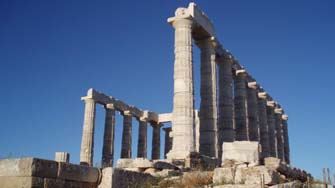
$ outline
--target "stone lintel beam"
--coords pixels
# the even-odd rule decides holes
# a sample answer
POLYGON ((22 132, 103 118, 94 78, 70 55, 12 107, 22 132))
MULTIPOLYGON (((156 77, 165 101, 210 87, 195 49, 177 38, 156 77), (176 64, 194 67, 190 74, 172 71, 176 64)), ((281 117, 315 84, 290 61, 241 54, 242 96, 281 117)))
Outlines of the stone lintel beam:
POLYGON ((288 119, 288 115, 284 114, 282 115, 282 119, 287 121, 288 119))
POLYGON ((111 96, 108 96, 95 90, 92 88, 90 88, 87 93, 87 96, 81 97, 81 100, 92 99, 97 103, 103 105, 112 105, 115 110, 123 112, 124 111, 130 111, 134 117, 138 118, 139 119, 147 118, 147 121, 151 121, 158 122, 158 114, 154 112, 150 111, 144 111, 134 106, 128 104, 122 101, 111 96))
POLYGON ((238 74, 243 74, 247 75, 247 73, 245 69, 240 69, 235 71, 236 76, 240 75, 238 74))
POLYGON ((163 114, 158 114, 158 123, 165 123, 173 121, 172 120, 172 115, 174 114, 170 113, 165 113, 163 114))

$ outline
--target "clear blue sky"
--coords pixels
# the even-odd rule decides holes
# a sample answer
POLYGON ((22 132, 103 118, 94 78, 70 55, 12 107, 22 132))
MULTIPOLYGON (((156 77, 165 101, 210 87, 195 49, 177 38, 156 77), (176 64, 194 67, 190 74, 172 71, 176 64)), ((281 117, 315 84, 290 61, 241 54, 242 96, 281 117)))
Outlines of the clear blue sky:
MULTIPOLYGON (((173 29, 165 20, 172 15, 178 6, 187 6, 187 1, 175 0, 128 1, 124 0, 100 1, 73 1, 63 0, 55 1, 35 0, 31 1, 1 0, 0 5, 0 80, 1 84, 0 101, 0 153, 1 157, 11 156, 15 157, 30 156, 53 159, 55 151, 66 151, 71 153, 71 162, 78 163, 79 157, 84 105, 79 99, 91 87, 144 109, 149 109, 160 113, 170 112, 172 108, 173 80, 173 29)), ((334 86, 335 36, 335 0, 285 0, 271 1, 265 0, 247 1, 200 0, 196 2, 208 15, 215 24, 217 36, 226 48, 230 50, 257 80, 284 108, 289 117, 289 133, 291 148, 291 156, 293 165, 307 170, 319 177, 322 167, 330 167, 334 173, 335 163, 334 137, 335 127, 334 103, 335 90, 334 86)), ((104 118, 104 110, 99 106, 97 112, 95 146, 95 162, 100 161, 104 118)), ((195 50, 196 103, 199 107, 199 50, 195 50)), ((116 153, 119 154, 122 119, 117 117, 116 153)), ((138 126, 134 119, 134 134, 136 134, 138 126)), ((135 135, 134 145, 137 139, 135 135)))

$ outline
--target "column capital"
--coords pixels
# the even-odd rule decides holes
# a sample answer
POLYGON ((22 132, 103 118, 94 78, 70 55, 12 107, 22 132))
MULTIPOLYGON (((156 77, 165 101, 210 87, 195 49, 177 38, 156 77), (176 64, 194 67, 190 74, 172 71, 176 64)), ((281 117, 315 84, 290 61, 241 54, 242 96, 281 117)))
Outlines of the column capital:
POLYGON ((267 93, 265 92, 259 92, 258 94, 258 98, 262 99, 266 99, 266 97, 267 93))
POLYGON ((277 106, 274 110, 275 113, 278 114, 282 114, 282 110, 283 112, 282 108, 277 108, 277 106))
POLYGON ((253 82, 249 82, 247 83, 248 87, 248 88, 253 89, 257 89, 258 88, 257 83, 258 82, 254 81, 253 82))
POLYGON ((187 26, 192 27, 193 23, 193 19, 191 15, 188 10, 189 9, 183 8, 178 8, 175 12, 175 16, 167 19, 167 22, 171 24, 175 29, 182 26, 183 27, 187 26))
POLYGON ((110 103, 111 104, 106 104, 105 107, 105 109, 114 110, 115 110, 115 105, 110 103))
POLYGON ((95 101, 92 97, 88 96, 83 96, 85 97, 81 97, 81 100, 85 102, 91 102, 91 101, 95 102, 95 101))
POLYGON ((283 120, 287 121, 288 119, 288 115, 284 114, 282 116, 282 120, 283 120))
POLYGON ((245 69, 239 69, 235 71, 235 75, 238 76, 240 75, 245 76, 247 75, 247 73, 245 69))
POLYGON ((273 101, 267 101, 267 106, 271 107, 275 107, 275 102, 273 101))
POLYGON ((132 116, 132 115, 131 111, 128 110, 120 112, 122 114, 120 115, 127 116, 132 116))

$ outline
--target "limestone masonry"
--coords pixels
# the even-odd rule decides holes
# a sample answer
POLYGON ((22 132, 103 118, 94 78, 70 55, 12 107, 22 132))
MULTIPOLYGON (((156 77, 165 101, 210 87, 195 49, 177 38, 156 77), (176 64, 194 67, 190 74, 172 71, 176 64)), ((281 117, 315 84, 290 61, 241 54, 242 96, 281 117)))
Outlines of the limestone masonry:
POLYGON ((190 176, 191 172, 201 169, 202 177, 212 176, 212 187, 259 187, 267 187, 285 182, 285 187, 299 187, 295 180, 304 183, 313 178, 305 171, 290 166, 290 152, 288 132, 288 117, 284 112, 283 108, 235 58, 229 51, 225 49, 216 36, 214 25, 209 19, 193 2, 186 8, 178 8, 175 12, 175 16, 168 18, 168 22, 174 29, 175 34, 174 43, 174 84, 173 107, 172 112, 161 114, 148 110, 142 110, 125 102, 92 89, 88 90, 87 95, 81 98, 85 104, 85 108, 80 155, 80 165, 70 164, 70 154, 65 152, 56 152, 54 161, 31 158, 0 160, 0 188, 30 188, 69 187, 96 188, 151 187, 144 183, 157 181, 157 177, 165 178, 164 182, 176 178, 172 181, 179 181, 190 176), (97 104, 103 106, 105 110, 105 122, 101 164, 101 168, 93 167, 94 139, 96 108, 97 104), (200 109, 195 109, 194 86, 193 53, 194 43, 200 50, 200 109), (116 112, 120 113, 123 117, 122 145, 117 166, 113 167, 115 155, 114 149, 116 112), (132 140, 133 123, 139 124, 138 140, 132 140), (152 127, 152 143, 147 142, 147 133, 148 125, 152 127), (161 131, 165 132, 164 149, 161 147, 161 131), (132 159, 132 151, 137 151, 137 158, 132 159), (137 148, 132 148, 132 142, 137 142, 137 148), (151 148, 151 156, 148 156, 147 148, 151 148), (165 159, 160 158, 162 151, 165 159), (171 128, 165 125, 171 122, 171 128), (137 122, 132 122, 135 117, 137 122))

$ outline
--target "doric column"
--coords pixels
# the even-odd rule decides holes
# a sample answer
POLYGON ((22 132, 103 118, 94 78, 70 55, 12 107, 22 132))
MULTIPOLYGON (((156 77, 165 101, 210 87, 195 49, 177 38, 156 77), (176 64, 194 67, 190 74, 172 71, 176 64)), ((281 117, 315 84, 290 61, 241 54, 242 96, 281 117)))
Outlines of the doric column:
POLYGON ((277 157, 282 160, 284 161, 284 146, 283 139, 282 122, 282 110, 279 105, 275 109, 275 121, 276 139, 277 157))
POLYGON ((55 161, 60 162, 69 163, 70 159, 70 154, 66 152, 56 152, 55 155, 55 161))
POLYGON ((245 141, 249 140, 248 136, 247 123, 247 87, 246 78, 247 74, 245 70, 241 69, 240 70, 236 70, 236 72, 234 78, 234 94, 235 94, 234 98, 235 122, 235 133, 236 135, 235 140, 240 141, 245 141))
POLYGON ((147 158, 147 120, 143 119, 139 119, 139 125, 138 140, 137 157, 140 158, 147 158))
POLYGON ((268 125, 269 137, 270 155, 272 157, 277 157, 276 144, 275 138, 276 138, 275 130, 275 126, 274 109, 275 105, 274 101, 267 101, 267 117, 268 125))
POLYGON ((255 141, 259 142, 260 141, 259 124, 258 110, 257 97, 258 99, 257 93, 258 95, 257 88, 257 83, 255 82, 248 82, 247 95, 247 100, 248 124, 248 128, 249 140, 251 141, 255 141))
POLYGON ((94 136, 95 116, 96 106, 94 100, 90 98, 84 98, 85 106, 84 120, 83 127, 83 132, 81 146, 80 159, 80 163, 81 165, 85 165, 92 166, 93 164, 93 156, 94 140, 94 136))
POLYGON ((106 167, 111 167, 113 166, 114 152, 114 142, 115 118, 115 112, 114 105, 112 104, 109 104, 105 105, 105 107, 106 112, 105 119, 104 138, 103 142, 102 159, 102 164, 101 164, 103 168, 106 167))
POLYGON ((160 129, 162 125, 163 124, 157 124, 153 123, 155 124, 151 124, 153 129, 152 144, 152 149, 151 158, 152 160, 156 159, 160 159, 160 129))
POLYGON ((200 144, 199 140, 200 134, 200 123, 199 116, 199 112, 198 110, 194 110, 195 118, 195 132, 194 130, 195 134, 195 151, 198 152, 199 152, 200 144))
POLYGON ((218 116, 218 155, 219 155, 218 159, 220 160, 222 155, 222 146, 223 142, 233 142, 235 139, 235 134, 233 122, 233 105, 232 74, 232 60, 230 55, 227 55, 221 59, 218 59, 219 75, 218 74, 219 80, 218 84, 219 88, 219 93, 218 116))
POLYGON ((283 135, 284 139, 284 152, 285 162, 288 164, 290 164, 290 149, 289 145, 288 128, 287 122, 288 120, 288 115, 284 114, 282 116, 283 135))
POLYGON ((172 129, 170 128, 172 127, 167 127, 169 128, 163 128, 163 129, 165 132, 165 142, 164 153, 165 159, 167 154, 171 149, 172 147, 172 137, 170 137, 170 133, 172 129))
POLYGON ((123 113, 122 111, 123 119, 123 125, 122 140, 121 157, 122 158, 131 158, 132 154, 131 155, 132 151, 132 114, 128 111, 124 111, 123 113))
POLYGON ((258 111, 259 117, 260 135, 261 153, 261 160, 267 157, 270 157, 270 153, 269 136, 268 124, 267 117, 267 108, 266 93, 264 92, 259 92, 258 95, 258 111))
POLYGON ((200 110, 199 114, 200 124, 200 147, 199 149, 201 154, 211 157, 218 157, 217 138, 217 119, 216 86, 216 70, 215 49, 212 40, 208 38, 197 42, 200 48, 201 52, 201 67, 200 71, 201 75, 200 92, 200 110))
POLYGON ((172 129, 173 145, 171 150, 168 155, 168 159, 185 159, 189 154, 195 150, 194 143, 194 132, 193 128, 194 124, 194 101, 193 70, 192 47, 192 28, 193 22, 191 16, 185 8, 180 8, 176 10, 175 17, 167 19, 175 29, 175 49, 174 78, 174 86, 173 109, 172 129))

